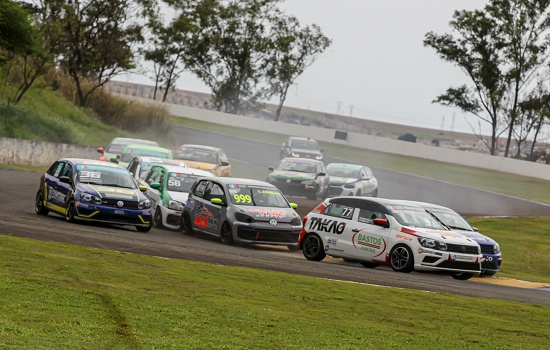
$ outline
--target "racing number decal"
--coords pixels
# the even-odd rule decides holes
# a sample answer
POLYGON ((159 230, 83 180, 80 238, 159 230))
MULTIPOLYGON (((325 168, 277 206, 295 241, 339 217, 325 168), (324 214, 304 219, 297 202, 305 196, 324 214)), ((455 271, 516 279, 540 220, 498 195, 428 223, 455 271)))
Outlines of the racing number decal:
POLYGON ((181 185, 181 181, 172 179, 171 177, 168 182, 168 185, 172 187, 180 187, 181 185))
POLYGON ((233 196, 237 204, 240 203, 251 203, 252 201, 252 199, 250 195, 236 194, 233 195, 233 196))
POLYGON ((80 177, 81 181, 85 179, 100 179, 101 177, 101 172, 93 171, 80 171, 80 177))
POLYGON ((353 208, 347 207, 345 207, 342 212, 341 216, 346 218, 350 218, 353 212, 353 208))

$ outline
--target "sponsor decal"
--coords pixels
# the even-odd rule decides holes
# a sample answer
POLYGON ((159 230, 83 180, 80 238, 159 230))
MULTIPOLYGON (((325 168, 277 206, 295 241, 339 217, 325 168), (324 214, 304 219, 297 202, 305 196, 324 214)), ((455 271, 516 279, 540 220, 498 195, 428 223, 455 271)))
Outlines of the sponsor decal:
POLYGON ((474 259, 475 258, 471 256, 453 255, 451 256, 451 260, 456 261, 473 261, 474 259))
POLYGON ((205 229, 213 231, 217 230, 218 220, 214 218, 213 213, 206 208, 203 203, 197 201, 197 205, 195 209, 195 214, 194 225, 205 229))
POLYGON ((345 228, 346 223, 335 220, 327 219, 323 219, 314 217, 310 219, 309 230, 315 230, 338 234, 342 234, 345 228))
POLYGON ((186 204, 187 207, 191 209, 193 209, 194 205, 194 201, 192 200, 188 200, 186 204))
POLYGON ((337 238, 329 237, 327 241, 328 244, 337 244, 338 240, 337 238))
POLYGON ((249 211, 256 214, 255 216, 258 217, 269 217, 282 218, 286 217, 286 213, 285 212, 281 210, 271 209, 267 209, 251 208, 249 211))
POLYGON ((359 250, 367 251, 371 253, 374 253, 381 248, 382 240, 383 239, 363 234, 358 234, 357 237, 357 245, 361 246, 359 250))
POLYGON ((277 225, 277 221, 276 220, 272 218, 272 219, 269 220, 269 224, 272 226, 276 226, 277 225))
POLYGON ((442 253, 427 249, 423 248, 419 248, 418 251, 419 254, 429 254, 438 256, 442 256, 442 253))
POLYGON ((410 237, 399 234, 398 235, 397 233, 396 238, 405 240, 410 241, 412 241, 412 238, 410 237))
POLYGON ((105 193, 105 197, 110 198, 117 197, 115 198, 129 199, 133 199, 133 196, 124 195, 113 193, 105 193))
POLYGON ((325 251, 329 251, 330 250, 330 246, 329 245, 325 245, 325 251))
POLYGON ((49 186, 48 187, 48 192, 47 196, 48 202, 52 200, 56 201, 60 203, 65 203, 66 199, 66 195, 54 189, 53 187, 49 186))

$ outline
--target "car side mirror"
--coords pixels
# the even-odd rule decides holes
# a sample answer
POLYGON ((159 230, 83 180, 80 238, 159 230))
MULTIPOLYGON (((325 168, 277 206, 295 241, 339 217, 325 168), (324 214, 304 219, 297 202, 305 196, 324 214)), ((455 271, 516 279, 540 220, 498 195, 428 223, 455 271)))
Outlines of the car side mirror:
POLYGON ((267 170, 274 171, 274 167, 272 166, 271 166, 267 168, 269 169, 267 170))
POLYGON ((145 192, 147 191, 147 187, 142 185, 139 185, 139 189, 141 192, 145 192))
POLYGON ((97 152, 101 154, 105 153, 104 152, 104 148, 103 147, 99 147, 98 149, 97 147, 97 152))
POLYGON ((472 227, 475 232, 479 232, 477 227, 472 227))
POLYGON ((110 163, 111 162, 118 164, 119 160, 118 161, 118 157, 111 157, 110 159, 110 163))
POLYGON ((379 226, 386 227, 384 228, 389 228, 389 223, 387 219, 377 218, 373 220, 373 224, 379 226))
POLYGON ((72 182, 70 177, 66 176, 60 176, 59 179, 62 182, 67 184, 71 184, 72 182))
POLYGON ((290 203, 291 208, 293 209, 297 209, 298 208, 298 204, 294 203, 290 203))
POLYGON ((221 161, 221 166, 229 166, 230 164, 229 163, 225 161, 221 161))
POLYGON ((151 188, 156 190, 160 190, 161 184, 159 183, 154 183, 150 184, 150 186, 151 188))
POLYGON ((321 172, 317 175, 320 176, 326 176, 326 173, 322 172, 321 172))
POLYGON ((223 205, 223 200, 220 198, 212 198, 211 201, 212 204, 223 205))

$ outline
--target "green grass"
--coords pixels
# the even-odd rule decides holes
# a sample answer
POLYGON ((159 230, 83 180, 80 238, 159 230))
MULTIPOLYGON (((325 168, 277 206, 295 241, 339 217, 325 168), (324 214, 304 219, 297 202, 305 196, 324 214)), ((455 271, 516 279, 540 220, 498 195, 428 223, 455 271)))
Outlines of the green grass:
POLYGON ((0 290, 3 300, 0 304, 0 348, 7 349, 392 349, 397 348, 420 349, 468 349, 477 348, 506 349, 546 349, 550 340, 548 315, 550 307, 408 290, 341 282, 276 272, 130 254, 6 236, 0 236, 0 290))

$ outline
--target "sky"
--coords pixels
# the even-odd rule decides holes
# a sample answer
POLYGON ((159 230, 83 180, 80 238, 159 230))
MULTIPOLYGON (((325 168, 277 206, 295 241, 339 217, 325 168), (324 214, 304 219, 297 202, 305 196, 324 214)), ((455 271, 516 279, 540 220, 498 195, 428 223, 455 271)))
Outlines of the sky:
MULTIPOLYGON (((471 83, 461 69, 439 58, 433 48, 423 46, 424 35, 431 31, 442 34, 451 32, 449 23, 455 10, 465 10, 482 9, 489 0, 340 0, 286 0, 280 6, 287 14, 296 16, 302 25, 318 24, 323 33, 332 40, 332 44, 295 82, 289 90, 285 106, 300 108, 392 123, 449 131, 472 133, 472 127, 483 134, 490 134, 489 125, 480 121, 477 117, 465 114, 458 109, 431 103, 437 96, 442 94, 449 88, 471 83)), ((178 81, 177 89, 210 93, 210 89, 191 74, 185 72, 178 81)), ((134 75, 121 80, 152 84, 150 79, 134 75)), ((277 103, 278 99, 272 99, 270 103, 277 103)))

